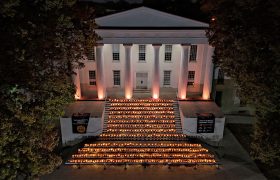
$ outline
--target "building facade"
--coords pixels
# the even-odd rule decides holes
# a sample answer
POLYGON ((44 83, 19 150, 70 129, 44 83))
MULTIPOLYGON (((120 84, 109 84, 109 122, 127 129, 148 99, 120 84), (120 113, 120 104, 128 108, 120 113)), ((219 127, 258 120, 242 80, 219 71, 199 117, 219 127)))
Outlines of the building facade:
POLYGON ((87 56, 84 68, 76 70, 77 75, 73 78, 77 88, 76 99, 102 99, 115 96, 122 97, 129 99, 135 97, 135 93, 144 92, 150 94, 150 97, 159 98, 166 92, 171 92, 180 99, 185 99, 189 97, 198 97, 204 99, 209 99, 212 88, 213 72, 212 56, 214 48, 209 45, 205 30, 208 28, 208 24, 193 20, 169 14, 145 7, 138 8, 98 18, 95 19, 98 26, 96 33, 103 39, 98 41, 97 45, 87 56))

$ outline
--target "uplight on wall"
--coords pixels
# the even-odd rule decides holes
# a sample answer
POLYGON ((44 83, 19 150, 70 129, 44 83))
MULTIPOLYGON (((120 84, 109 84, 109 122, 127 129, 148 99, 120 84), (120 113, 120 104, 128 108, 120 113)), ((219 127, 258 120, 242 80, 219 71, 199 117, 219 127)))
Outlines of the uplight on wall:
POLYGON ((186 96, 183 92, 180 97, 182 99, 186 99, 186 96))
POLYGON ((204 91, 203 92, 202 98, 205 100, 209 100, 210 98, 210 93, 206 90, 204 91))
POLYGON ((98 99, 100 100, 104 99, 104 94, 102 93, 98 93, 98 99))
POLYGON ((77 94, 75 94, 75 99, 78 100, 80 99, 80 96, 77 94))
POLYGON ((132 97, 130 93, 126 92, 125 98, 127 99, 131 99, 132 97))
POLYGON ((154 99, 158 99, 159 97, 159 95, 155 93, 154 92, 153 97, 154 99))

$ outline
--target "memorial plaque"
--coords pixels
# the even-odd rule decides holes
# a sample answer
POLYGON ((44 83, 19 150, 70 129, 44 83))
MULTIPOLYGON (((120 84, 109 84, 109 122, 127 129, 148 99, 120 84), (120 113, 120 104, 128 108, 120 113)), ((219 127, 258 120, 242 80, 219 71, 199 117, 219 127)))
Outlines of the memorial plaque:
POLYGON ((215 123, 215 118, 214 114, 210 113, 200 113, 202 114, 197 114, 197 133, 214 133, 215 123))
POLYGON ((72 129, 73 133, 84 134, 86 133, 89 120, 90 114, 91 113, 84 113, 82 114, 78 113, 74 113, 72 116, 72 129))

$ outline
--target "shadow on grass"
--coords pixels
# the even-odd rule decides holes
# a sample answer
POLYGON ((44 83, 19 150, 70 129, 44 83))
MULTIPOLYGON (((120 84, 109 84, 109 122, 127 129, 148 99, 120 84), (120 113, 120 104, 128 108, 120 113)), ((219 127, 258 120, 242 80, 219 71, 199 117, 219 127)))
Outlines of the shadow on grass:
MULTIPOLYGON (((250 155, 251 149, 250 145, 252 141, 253 126, 250 124, 227 124, 227 126, 234 135, 239 142, 250 155)), ((280 180, 280 162, 276 164, 276 165, 272 167, 262 163, 261 162, 256 160, 255 162, 258 167, 266 177, 267 179, 272 180, 280 180)))

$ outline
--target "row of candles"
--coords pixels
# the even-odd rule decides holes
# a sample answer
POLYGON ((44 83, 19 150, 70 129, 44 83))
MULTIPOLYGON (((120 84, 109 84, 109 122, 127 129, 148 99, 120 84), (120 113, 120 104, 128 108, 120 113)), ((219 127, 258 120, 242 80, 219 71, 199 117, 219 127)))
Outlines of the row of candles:
POLYGON ((112 111, 129 111, 131 110, 144 111, 142 110, 147 111, 161 110, 166 111, 172 111, 175 109, 172 107, 110 107, 109 110, 112 111))
POLYGON ((78 150, 78 152, 79 154, 84 153, 207 153, 208 151, 207 149, 203 148, 195 148, 197 147, 191 148, 165 148, 167 147, 161 148, 139 148, 140 147, 134 148, 130 148, 126 147, 120 148, 118 147, 114 148, 110 147, 105 147, 99 148, 101 147, 98 147, 94 148, 83 148, 78 150))
POLYGON ((111 103, 110 106, 113 107, 173 107, 173 104, 171 103, 111 103))
POLYGON ((186 137, 186 135, 182 134, 155 134, 157 133, 151 134, 141 134, 143 133, 139 134, 124 134, 108 133, 104 133, 99 136, 101 137, 126 137, 128 136, 135 137, 139 136, 137 137, 186 137))
POLYGON ((112 142, 106 142, 104 143, 100 143, 96 144, 92 143, 88 144, 85 144, 84 147, 142 147, 140 148, 147 147, 170 147, 181 147, 179 148, 194 147, 200 148, 202 147, 201 144, 193 143, 177 143, 179 142, 173 143, 169 143, 155 142, 151 143, 135 142, 120 142, 116 143, 112 142))
POLYGON ((134 139, 153 139, 162 140, 160 139, 169 140, 185 140, 186 136, 187 135, 182 134, 178 134, 172 133, 174 134, 160 133, 153 133, 149 134, 139 133, 128 134, 130 133, 125 134, 113 133, 104 133, 100 135, 100 138, 104 140, 117 139, 133 138, 134 139))
POLYGON ((119 141, 184 141, 187 139, 183 137, 154 137, 156 136, 151 137, 147 137, 143 136, 144 137, 135 136, 131 136, 115 137, 106 137, 102 136, 104 137, 99 137, 98 140, 107 141, 116 141, 114 140, 119 141))
POLYGON ((141 128, 163 128, 161 129, 168 128, 175 128, 175 124, 119 124, 109 123, 107 126, 108 129, 127 128, 125 129, 141 128))
POLYGON ((109 99, 110 102, 119 102, 123 103, 130 102, 139 102, 143 103, 148 102, 172 102, 173 104, 174 100, 160 99, 109 99))
POLYGON ((215 159, 210 159, 204 158, 206 159, 73 159, 69 160, 68 164, 93 164, 120 163, 124 164, 125 163, 132 163, 136 164, 145 163, 164 164, 214 164, 212 165, 216 164, 216 163, 215 159))
POLYGON ((108 118, 111 119, 173 119, 176 117, 173 115, 109 115, 108 118))
POLYGON ((174 124, 175 122, 175 120, 148 120, 139 119, 129 120, 117 119, 113 119, 115 120, 108 120, 108 122, 106 123, 110 124, 108 123, 119 124, 174 124))
POLYGON ((107 129, 107 132, 112 133, 110 132, 115 133, 175 133, 176 131, 176 129, 107 129))
POLYGON ((68 161, 68 164, 141 164, 145 163, 156 164, 209 164, 214 165, 216 162, 213 155, 209 154, 207 149, 203 148, 200 144, 185 143, 186 135, 176 133, 174 109, 173 108, 173 100, 155 100, 149 99, 141 100, 111 99, 111 105, 107 123, 107 132, 100 135, 100 139, 112 141, 117 140, 123 140, 123 142, 104 142, 93 144, 85 144, 83 148, 79 149, 77 154, 72 156, 72 159, 68 161), (132 140, 135 142, 125 142, 125 140, 132 140), (161 141, 163 142, 154 142, 155 140, 161 141), (144 142, 142 141, 153 141, 151 142, 144 142))
POLYGON ((148 115, 152 114, 156 115, 160 115, 164 114, 168 115, 170 114, 174 114, 174 111, 110 111, 109 114, 112 115, 119 115, 117 114, 124 115, 148 115))
POLYGON ((214 156, 209 154, 193 153, 188 154, 182 153, 114 153, 112 154, 108 153, 90 154, 85 153, 81 154, 78 154, 72 155, 72 158, 150 158, 173 158, 213 158, 214 156))

